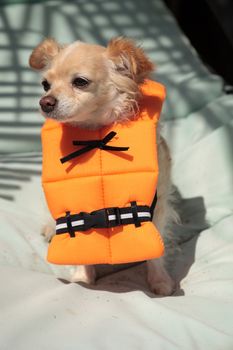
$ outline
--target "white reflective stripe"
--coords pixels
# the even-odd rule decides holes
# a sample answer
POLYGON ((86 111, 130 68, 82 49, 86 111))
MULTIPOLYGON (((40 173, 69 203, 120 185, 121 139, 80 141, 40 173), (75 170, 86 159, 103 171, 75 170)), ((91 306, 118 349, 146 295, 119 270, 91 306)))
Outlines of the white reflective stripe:
POLYGON ((138 217, 149 217, 150 219, 151 215, 150 212, 138 212, 138 217))
MULTIPOLYGON (((74 227, 84 225, 84 220, 75 220, 77 221, 72 221, 71 223, 73 228, 74 227)), ((60 223, 62 224, 57 224, 56 226, 56 230, 63 229, 63 228, 67 228, 67 224, 65 223, 60 223)))
POLYGON ((72 223, 71 221, 72 227, 84 225, 84 220, 83 219, 82 220, 72 221, 72 223))
MULTIPOLYGON (((148 212, 138 212, 138 217, 148 217, 150 218, 151 216, 152 215, 148 212)), ((120 215, 121 219, 124 219, 133 218, 133 214, 132 213, 128 213, 126 214, 122 214, 120 215)), ((109 221, 116 220, 116 215, 109 215, 109 218, 108 216, 109 221)))
POLYGON ((120 215, 122 220, 123 219, 133 218, 133 214, 131 213, 126 213, 128 214, 122 214, 120 215))
POLYGON ((60 223, 62 224, 57 224, 56 226, 56 230, 63 229, 63 228, 67 228, 67 224, 65 223, 60 223))

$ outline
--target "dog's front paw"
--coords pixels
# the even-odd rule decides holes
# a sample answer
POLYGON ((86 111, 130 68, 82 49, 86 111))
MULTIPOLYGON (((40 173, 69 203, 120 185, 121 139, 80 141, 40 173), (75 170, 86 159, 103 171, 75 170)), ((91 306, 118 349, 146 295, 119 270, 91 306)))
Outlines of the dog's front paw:
POLYGON ((52 238, 55 234, 55 227, 53 225, 49 224, 43 226, 41 231, 41 235, 44 236, 45 240, 48 242, 50 242, 52 238))
POLYGON ((96 279, 96 276, 95 267, 91 265, 81 265, 74 267, 74 268, 71 272, 71 276, 70 281, 73 282, 82 282, 88 284, 94 284, 96 279))
POLYGON ((149 286, 152 292, 158 295, 167 296, 171 295, 174 292, 175 288, 175 283, 168 273, 165 267, 164 266, 164 262, 162 258, 158 259, 155 259, 147 261, 147 278, 149 286))
POLYGON ((175 285, 174 281, 170 280, 172 281, 159 281, 154 284, 150 284, 150 287, 151 291, 157 295, 165 296, 169 296, 172 295, 175 289, 175 285))
POLYGON ((175 288, 175 283, 171 277, 169 276, 167 272, 166 272, 162 275, 164 276, 158 276, 150 274, 148 276, 148 280, 149 286, 152 292, 156 294, 156 295, 167 296, 171 295, 174 292, 175 288))

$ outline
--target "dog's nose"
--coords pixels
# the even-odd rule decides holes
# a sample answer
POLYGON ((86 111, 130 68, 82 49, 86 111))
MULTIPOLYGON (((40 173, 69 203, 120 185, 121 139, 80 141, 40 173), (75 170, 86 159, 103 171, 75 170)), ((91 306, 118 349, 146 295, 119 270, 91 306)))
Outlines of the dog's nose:
POLYGON ((40 103, 40 105, 43 111, 47 113, 53 111, 57 102, 57 100, 52 96, 44 96, 46 97, 42 97, 39 103, 40 103))

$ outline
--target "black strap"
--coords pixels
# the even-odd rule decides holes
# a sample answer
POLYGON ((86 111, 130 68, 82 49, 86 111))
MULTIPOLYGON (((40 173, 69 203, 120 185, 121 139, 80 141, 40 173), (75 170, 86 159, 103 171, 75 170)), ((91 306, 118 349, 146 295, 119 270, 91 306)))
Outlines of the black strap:
POLYGON ((66 213, 65 219, 66 217, 67 229, 67 230, 71 237, 75 237, 75 232, 72 226, 72 222, 70 213, 68 210, 66 213))
POLYGON ((86 231, 92 228, 109 228, 118 226, 122 225, 133 224, 137 227, 141 226, 141 222, 151 221, 150 208, 149 206, 138 206, 136 202, 132 202, 130 207, 125 207, 121 208, 117 207, 105 208, 91 212, 92 213, 82 212, 76 214, 70 215, 70 213, 63 217, 58 218, 56 222, 56 233, 59 234, 65 233, 69 233, 71 237, 75 237, 74 232, 79 231, 86 231))
POLYGON ((134 222, 136 227, 140 227, 141 225, 140 218, 139 220, 137 206, 136 201, 132 201, 134 202, 131 202, 131 208, 133 216, 134 222))
POLYGON ((157 196, 157 190, 156 190, 153 201, 150 208, 150 212, 152 217, 153 218, 155 206, 156 206, 157 200, 158 199, 157 196))
POLYGON ((96 148, 103 149, 101 150, 120 151, 126 151, 130 148, 129 147, 125 147, 111 146, 106 145, 116 134, 116 132, 112 131, 106 135, 102 140, 93 140, 77 141, 73 141, 73 145, 77 145, 79 146, 81 145, 86 146, 76 151, 71 153, 64 157, 60 159, 61 163, 64 163, 72 159, 92 150, 96 148))

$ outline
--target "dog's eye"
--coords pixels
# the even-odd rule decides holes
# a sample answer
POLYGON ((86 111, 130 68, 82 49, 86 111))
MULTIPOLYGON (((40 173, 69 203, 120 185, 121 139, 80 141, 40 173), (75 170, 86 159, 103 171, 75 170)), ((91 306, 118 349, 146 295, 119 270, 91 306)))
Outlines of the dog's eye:
POLYGON ((87 79, 82 77, 77 77, 79 78, 75 78, 72 82, 72 85, 75 87, 79 88, 83 88, 87 87, 90 83, 91 82, 87 79))
POLYGON ((47 80, 43 80, 42 83, 42 85, 45 91, 47 92, 51 87, 51 86, 48 82, 47 80))

